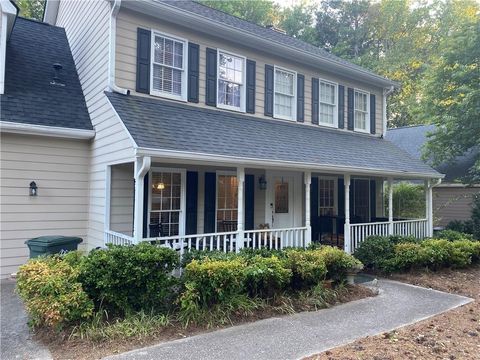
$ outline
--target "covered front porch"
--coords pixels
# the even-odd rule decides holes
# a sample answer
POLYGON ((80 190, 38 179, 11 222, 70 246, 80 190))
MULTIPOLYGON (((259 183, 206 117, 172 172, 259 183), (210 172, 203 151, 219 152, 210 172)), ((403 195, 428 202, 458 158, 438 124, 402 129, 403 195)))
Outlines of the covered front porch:
POLYGON ((394 217, 392 185, 397 178, 404 179, 408 177, 362 171, 342 172, 332 169, 262 166, 251 164, 232 165, 205 161, 176 160, 146 155, 137 157, 136 162, 107 165, 106 188, 105 243, 127 245, 146 241, 178 249, 181 253, 191 250, 217 250, 227 252, 238 251, 243 248, 256 248, 281 249, 287 247, 305 247, 314 242, 341 247, 348 253, 353 252, 366 237, 373 235, 407 235, 422 238, 432 236, 432 182, 425 179, 425 217, 418 219, 402 219, 394 217))

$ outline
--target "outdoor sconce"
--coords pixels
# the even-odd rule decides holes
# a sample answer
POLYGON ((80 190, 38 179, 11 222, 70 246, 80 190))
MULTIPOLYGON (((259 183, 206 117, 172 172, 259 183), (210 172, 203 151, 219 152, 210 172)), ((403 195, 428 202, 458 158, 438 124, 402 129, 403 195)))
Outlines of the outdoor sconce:
POLYGON ((261 190, 266 190, 267 186, 267 182, 264 176, 263 175, 259 177, 259 186, 261 190))
POLYGON ((32 196, 37 196, 38 194, 38 188, 35 182, 36 181, 32 181, 29 186, 29 195, 32 196))

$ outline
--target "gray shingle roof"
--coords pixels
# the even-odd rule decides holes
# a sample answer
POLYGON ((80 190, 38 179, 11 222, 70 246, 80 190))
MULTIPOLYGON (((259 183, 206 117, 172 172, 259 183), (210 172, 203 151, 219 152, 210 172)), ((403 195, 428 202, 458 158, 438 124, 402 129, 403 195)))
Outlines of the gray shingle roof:
POLYGON ((139 147, 217 155, 251 159, 283 161, 339 167, 365 168, 382 171, 423 174, 438 177, 438 173, 423 162, 413 158, 390 142, 376 137, 275 120, 257 118, 246 115, 182 104, 163 100, 134 96, 126 96, 114 93, 106 93, 109 99, 130 133, 139 147))
POLYGON ((6 51, 5 94, 0 96, 0 120, 19 123, 41 125, 90 130, 92 127, 73 59, 64 29, 46 24, 17 17, 6 51), (53 63, 60 63, 63 67, 60 73, 60 78, 66 86, 50 85, 54 75, 53 63))
POLYGON ((212 21, 254 34, 259 37, 270 41, 295 48, 302 51, 305 51, 314 55, 334 61, 352 68, 386 80, 389 80, 367 69, 340 58, 321 48, 317 47, 299 39, 293 37, 271 29, 266 28, 210 7, 194 1, 178 0, 162 0, 163 3, 206 18, 212 21))
MULTIPOLYGON (((397 128, 388 130, 385 138, 390 141, 417 159, 422 159, 422 150, 424 145, 428 139, 428 134, 435 132, 435 125, 423 125, 419 126, 414 126, 397 128)), ((473 149, 466 154, 457 157, 451 161, 443 163, 434 168, 441 173, 445 174, 444 182, 451 182, 467 175, 468 169, 473 166, 480 153, 477 149, 473 149)))

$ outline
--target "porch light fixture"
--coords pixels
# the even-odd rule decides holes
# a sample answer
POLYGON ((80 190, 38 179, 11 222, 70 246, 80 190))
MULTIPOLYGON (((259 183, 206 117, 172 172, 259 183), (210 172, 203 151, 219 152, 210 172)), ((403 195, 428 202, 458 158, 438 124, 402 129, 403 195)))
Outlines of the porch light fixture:
POLYGON ((259 177, 259 186, 261 190, 266 190, 267 186, 267 182, 264 176, 263 175, 259 177))
POLYGON ((35 181, 32 181, 29 185, 29 195, 32 196, 37 196, 38 194, 38 188, 35 181))
POLYGON ((153 185, 154 189, 159 190, 164 190, 165 188, 165 184, 163 182, 159 182, 159 183, 153 185))

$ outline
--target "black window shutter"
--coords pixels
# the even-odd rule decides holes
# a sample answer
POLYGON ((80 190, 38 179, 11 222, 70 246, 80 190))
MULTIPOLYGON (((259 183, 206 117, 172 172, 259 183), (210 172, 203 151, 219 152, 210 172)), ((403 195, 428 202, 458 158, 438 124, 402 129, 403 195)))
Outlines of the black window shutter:
POLYGON ((370 221, 374 221, 374 220, 376 217, 376 182, 373 178, 371 181, 370 179, 370 217, 371 217, 370 221))
POLYGON ((265 67, 265 88, 264 111, 264 115, 267 116, 273 117, 273 113, 274 91, 274 66, 266 64, 265 67))
POLYGON ((186 176, 186 224, 185 231, 187 235, 193 234, 197 234, 197 216, 198 194, 198 172, 192 171, 187 171, 186 176))
POLYGON ((338 88, 338 128, 344 129, 344 122, 345 106, 344 87, 343 85, 339 85, 338 88))
POLYGON ((312 123, 315 124, 319 124, 319 79, 315 78, 312 78, 312 123))
POLYGON ((340 217, 344 217, 345 215, 345 198, 344 179, 342 178, 338 178, 338 183, 337 181, 338 187, 337 191, 338 193, 338 216, 340 217))
POLYGON ((347 125, 348 130, 354 130, 354 89, 350 88, 348 88, 347 103, 347 120, 348 124, 347 125))
POLYGON ((254 114, 255 112, 255 106, 256 84, 256 62, 252 60, 247 60, 246 65, 246 112, 254 114))
POLYGON ((300 122, 304 122, 304 86, 305 80, 304 75, 300 74, 297 74, 297 121, 300 122))
POLYGON ((318 177, 311 177, 310 194, 310 209, 311 215, 312 237, 311 241, 317 240, 319 237, 320 224, 319 219, 318 209, 319 189, 319 184, 318 177))
POLYGON ((188 45, 188 101, 190 102, 199 103, 199 55, 200 57, 199 50, 199 45, 194 43, 189 42, 188 45))
POLYGON ((255 184, 254 179, 255 179, 254 175, 247 174, 245 177, 245 230, 254 230, 254 198, 255 184))
POLYGON ((206 105, 212 106, 216 106, 216 100, 217 78, 217 49, 206 48, 206 96, 205 101, 206 105))
POLYGON ((216 216, 215 212, 216 208, 216 173, 207 172, 205 173, 204 200, 204 233, 211 233, 215 232, 215 224, 216 216))
MULTIPOLYGON (((149 174, 147 173, 144 177, 144 195, 143 200, 144 198, 143 209, 143 229, 142 234, 144 238, 148 238, 148 226, 149 222, 148 218, 149 198, 149 174)), ((134 207, 135 205, 135 200, 134 202, 134 207)))
POLYGON ((376 131, 376 98, 374 94, 370 94, 370 133, 375 135, 376 131))
POLYGON ((140 28, 137 28, 137 58, 136 81, 136 91, 142 93, 150 93, 150 68, 151 32, 152 31, 140 28))

